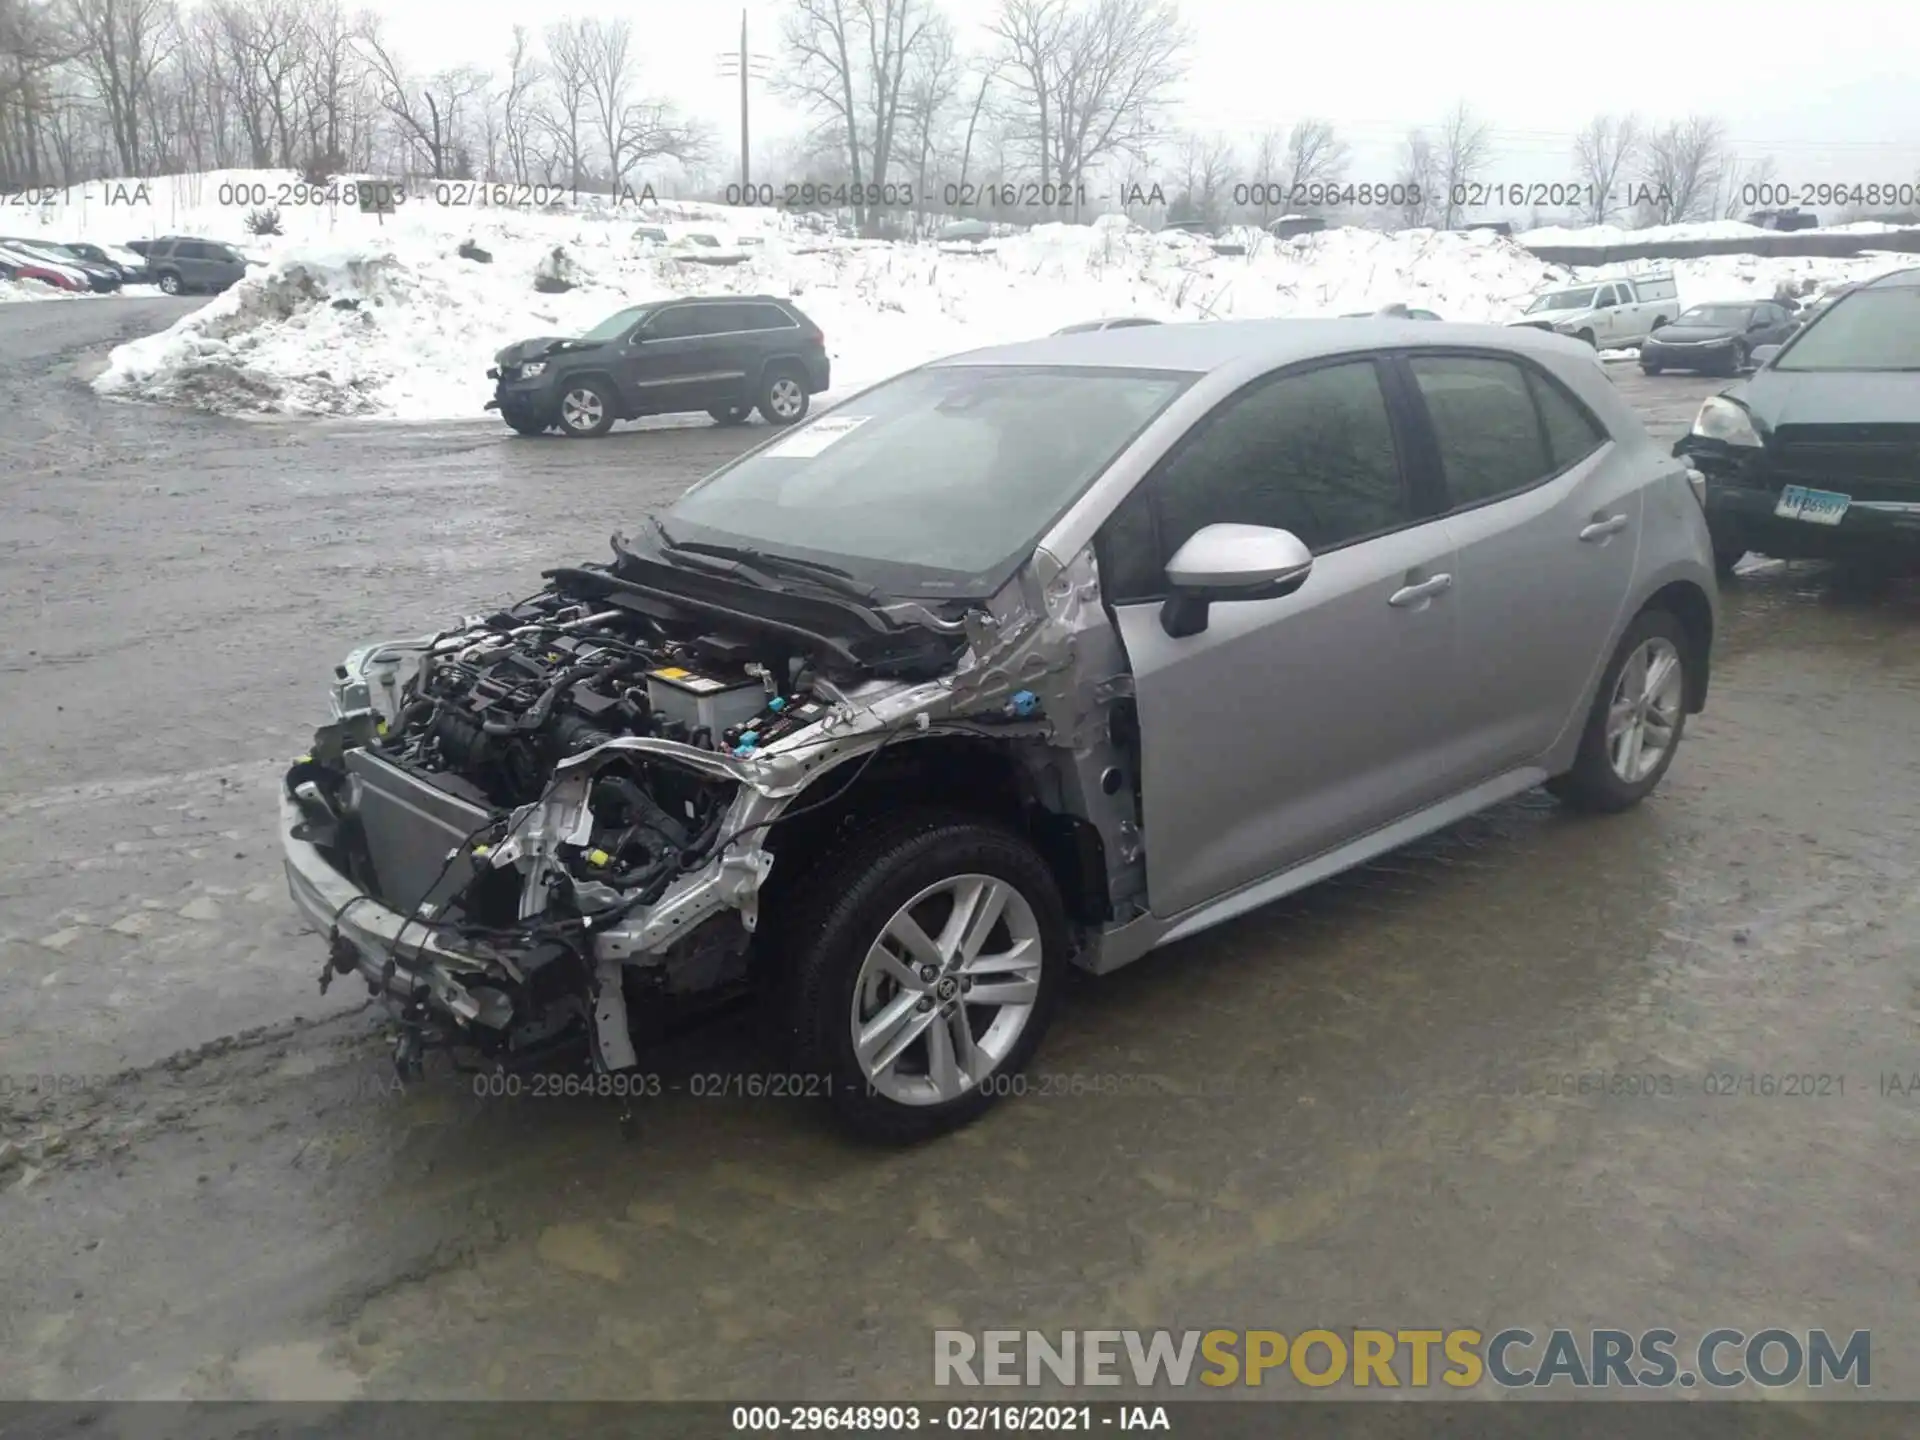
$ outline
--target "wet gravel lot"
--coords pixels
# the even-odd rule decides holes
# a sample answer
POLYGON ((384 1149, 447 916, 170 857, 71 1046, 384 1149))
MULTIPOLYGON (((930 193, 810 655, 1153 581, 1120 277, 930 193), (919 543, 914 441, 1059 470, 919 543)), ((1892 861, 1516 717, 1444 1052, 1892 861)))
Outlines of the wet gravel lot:
MULTIPOLYGON (((1574 820, 1536 795, 1101 981, 1076 980, 1025 1099, 949 1140, 901 1154, 855 1148, 801 1102, 710 1094, 757 1061, 743 1029, 725 1022, 662 1058, 670 1092, 623 1131, 605 1103, 483 1096, 447 1070, 398 1091, 362 991, 317 992, 322 949, 285 900, 273 827, 275 777, 323 711, 326 670, 359 639, 414 632, 537 588, 540 567, 586 557, 753 438, 701 424, 620 431, 599 445, 511 438, 493 424, 253 423, 99 403, 81 383, 113 341, 165 325, 193 302, 107 301, 0 306, 0 1398, 163 1396, 832 1397, 931 1394, 932 1327, 1619 1326, 1872 1329, 1875 1394, 1920 1397, 1916 1278, 1920 1043, 1920 589, 1762 563, 1728 588, 1711 701, 1654 801, 1614 820, 1574 820)), ((1657 434, 1678 435, 1716 381, 1643 376, 1614 368, 1657 434)))

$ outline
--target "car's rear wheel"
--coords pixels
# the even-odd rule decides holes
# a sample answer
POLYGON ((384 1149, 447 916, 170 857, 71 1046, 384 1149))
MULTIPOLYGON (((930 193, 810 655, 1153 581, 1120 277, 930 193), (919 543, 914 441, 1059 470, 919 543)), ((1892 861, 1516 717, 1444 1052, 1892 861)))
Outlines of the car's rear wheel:
POLYGON ((184 287, 181 278, 177 273, 169 271, 162 271, 158 277, 158 287, 165 295, 176 296, 182 293, 184 287))
POLYGON ((1692 643, 1678 620, 1663 610, 1643 611, 1624 634, 1603 678, 1584 729, 1573 768, 1548 782, 1549 791, 1572 808, 1601 812, 1622 811, 1640 802, 1659 785, 1677 750, 1685 727, 1692 643))
POLYGON ((812 877, 783 937, 792 965, 791 1022, 796 1064, 802 1073, 822 1079, 840 1121, 862 1138, 900 1145, 948 1131, 975 1118, 1003 1095, 1020 1093, 1019 1075, 1041 1042, 1055 1003, 1070 939, 1065 909, 1051 871, 1033 846, 1010 830, 958 812, 910 812, 880 826, 812 877))
POLYGON ((778 367, 769 371, 764 380, 758 408, 763 418, 773 425, 790 425, 805 417, 809 408, 810 400, 803 377, 792 368, 778 367))
POLYGON ((548 423, 544 420, 523 412, 502 409, 501 416, 504 422, 515 431, 524 436, 537 436, 543 434, 549 427, 548 423))
POLYGON ((752 406, 712 407, 708 412, 717 424, 728 426, 744 424, 749 418, 752 412, 752 406))
POLYGON ((611 428, 615 417, 611 394, 601 382, 589 380, 567 382, 560 399, 559 422, 564 432, 572 438, 595 438, 603 435, 611 428))

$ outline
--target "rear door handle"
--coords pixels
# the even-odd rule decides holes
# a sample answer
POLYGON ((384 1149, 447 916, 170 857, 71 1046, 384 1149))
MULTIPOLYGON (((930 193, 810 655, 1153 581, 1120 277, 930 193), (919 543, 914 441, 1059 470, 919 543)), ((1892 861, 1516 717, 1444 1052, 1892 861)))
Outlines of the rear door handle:
POLYGON ((1579 539, 1583 542, 1593 543, 1604 540, 1625 529, 1630 522, 1628 515, 1621 514, 1594 521, 1583 528, 1579 533, 1579 539))
POLYGON ((1389 605, 1399 609, 1415 606, 1450 589, 1453 582, 1452 574, 1438 574, 1423 582, 1401 588, 1389 596, 1389 605))

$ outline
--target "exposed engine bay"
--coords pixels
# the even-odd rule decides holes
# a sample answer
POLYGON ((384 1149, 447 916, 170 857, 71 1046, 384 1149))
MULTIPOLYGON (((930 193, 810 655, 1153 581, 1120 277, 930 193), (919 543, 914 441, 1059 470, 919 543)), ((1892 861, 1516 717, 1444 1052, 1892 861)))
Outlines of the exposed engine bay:
POLYGON ((1025 575, 992 600, 945 616, 917 604, 889 608, 781 590, 779 605, 725 576, 670 571, 616 545, 615 564, 550 571, 542 594, 426 638, 361 648, 335 671, 334 716, 285 778, 288 870, 296 901, 328 933, 332 952, 321 982, 357 970, 401 1015, 401 1069, 411 1072, 425 1048, 469 1046, 499 1060, 586 1033, 601 1070, 636 1064, 629 1016, 676 997, 714 997, 745 986, 762 887, 774 863, 771 828, 824 802, 888 748, 937 735, 982 735, 1040 757, 1105 725, 1099 700, 1078 693, 1073 634, 1095 629, 1111 643, 1095 588, 1054 582, 1050 596, 1025 575))

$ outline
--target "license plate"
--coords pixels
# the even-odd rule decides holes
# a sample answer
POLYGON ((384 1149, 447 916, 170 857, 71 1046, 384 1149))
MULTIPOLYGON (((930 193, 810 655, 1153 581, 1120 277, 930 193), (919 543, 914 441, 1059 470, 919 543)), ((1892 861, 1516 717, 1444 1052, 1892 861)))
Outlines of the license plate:
POLYGON ((1850 506, 1852 497, 1839 493, 1791 485, 1784 487, 1774 513, 1778 517, 1831 526, 1839 524, 1850 506))

